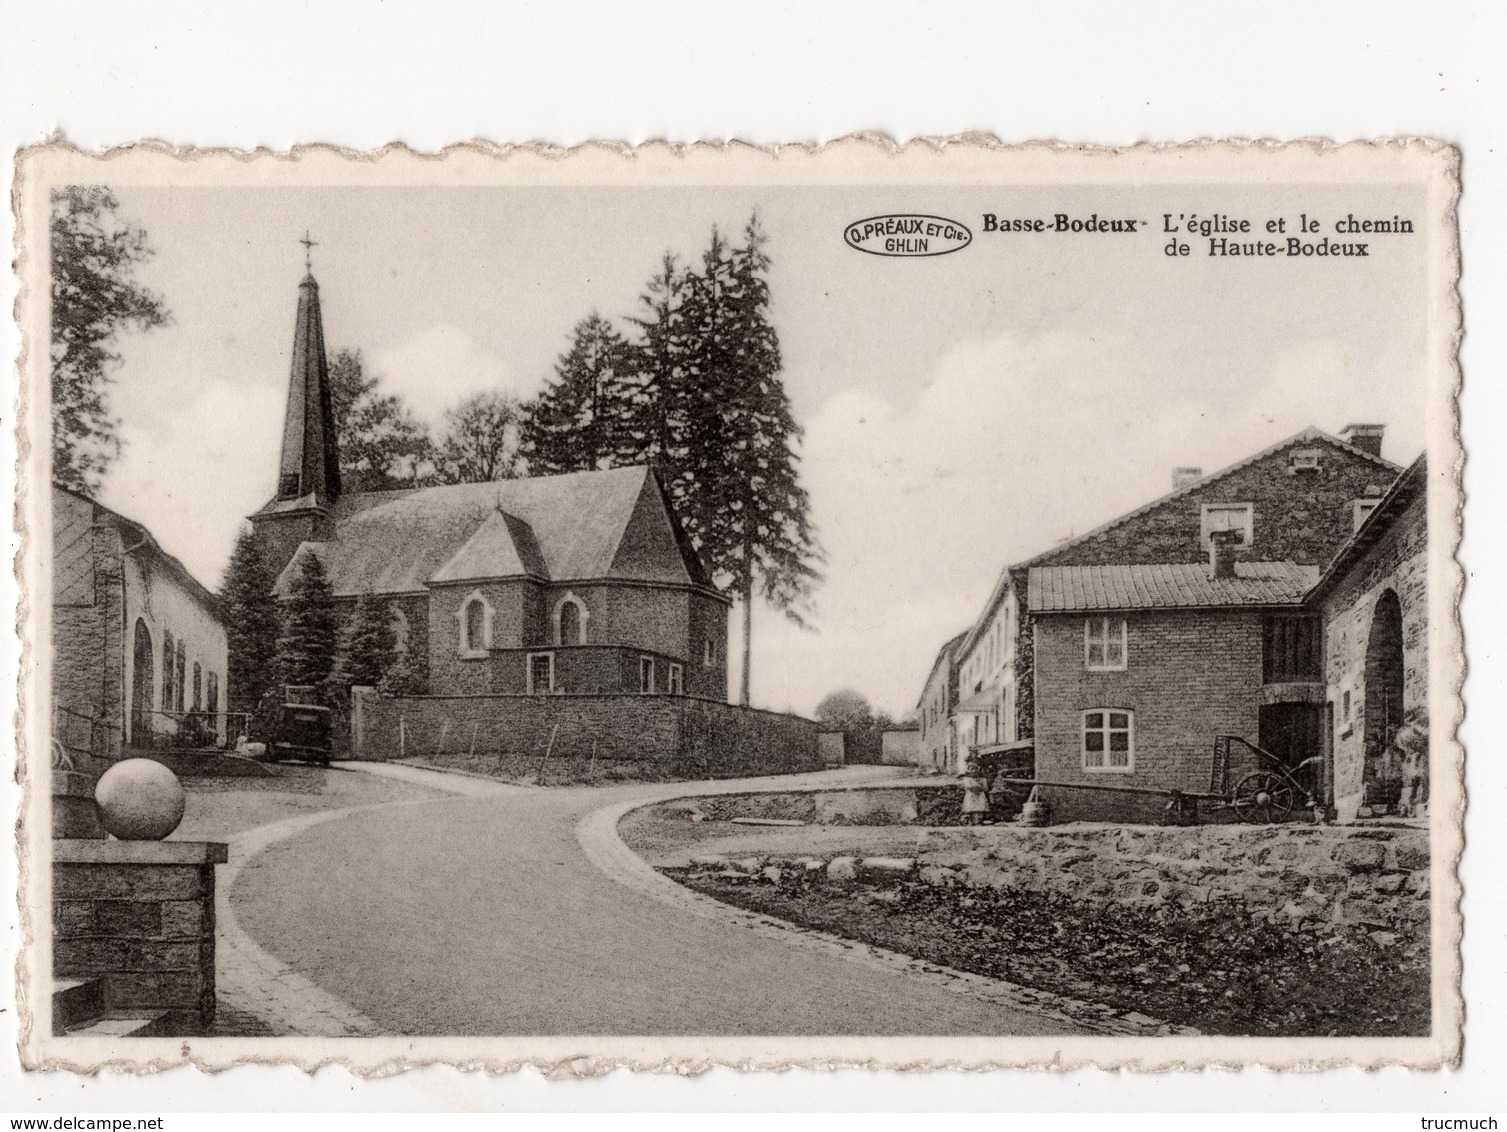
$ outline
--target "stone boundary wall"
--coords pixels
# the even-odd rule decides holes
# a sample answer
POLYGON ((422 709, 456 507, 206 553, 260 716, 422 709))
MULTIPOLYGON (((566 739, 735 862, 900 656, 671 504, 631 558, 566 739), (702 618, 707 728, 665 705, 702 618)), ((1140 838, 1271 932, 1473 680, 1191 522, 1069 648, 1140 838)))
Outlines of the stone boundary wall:
POLYGON ((104 1010, 139 1015, 167 1012, 160 1024, 167 1033, 186 1035, 201 1033, 212 1025, 215 1015, 215 864, 227 861, 227 846, 215 843, 180 842, 145 842, 55 839, 52 864, 53 978, 101 980, 104 1010))
POLYGON ((542 756, 554 735, 551 758, 666 763, 686 778, 729 777, 821 770, 816 723, 802 717, 746 708, 697 697, 660 695, 523 696, 509 695, 387 697, 364 693, 358 697, 354 732, 360 736, 351 757, 370 761, 470 751, 473 745, 478 754, 542 756))
POLYGON ((678 799, 672 801, 719 821, 746 818, 797 820, 819 825, 883 825, 916 824, 930 826, 960 824, 963 789, 952 782, 931 785, 856 787, 819 791, 773 792, 678 799))
POLYGON ((1426 925, 1431 914, 1428 831, 1415 828, 1369 828, 1286 824, 1269 826, 1129 827, 1105 825, 1070 828, 985 827, 966 831, 966 843, 950 832, 921 854, 922 876, 933 883, 959 879, 981 886, 1054 891, 1074 899, 1143 906, 1192 905, 1225 899, 1245 902, 1254 918, 1309 930, 1361 925, 1391 931, 1426 925))

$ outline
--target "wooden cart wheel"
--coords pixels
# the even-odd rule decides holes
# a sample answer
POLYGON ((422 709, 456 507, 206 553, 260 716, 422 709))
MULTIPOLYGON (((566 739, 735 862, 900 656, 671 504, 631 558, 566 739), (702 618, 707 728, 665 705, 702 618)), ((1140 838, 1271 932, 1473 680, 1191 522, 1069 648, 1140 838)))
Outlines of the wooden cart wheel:
POLYGON ((1269 771, 1254 771, 1244 776, 1236 786, 1231 803, 1241 821, 1257 824, 1268 824, 1286 820, 1294 808, 1295 794, 1291 784, 1284 777, 1269 771))

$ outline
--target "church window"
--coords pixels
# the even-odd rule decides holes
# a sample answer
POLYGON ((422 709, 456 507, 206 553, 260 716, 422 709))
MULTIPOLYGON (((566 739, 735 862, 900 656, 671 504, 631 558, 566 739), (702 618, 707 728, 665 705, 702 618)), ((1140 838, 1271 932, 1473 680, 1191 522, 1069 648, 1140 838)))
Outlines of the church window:
POLYGON ((405 613, 394 604, 391 608, 391 621, 394 650, 397 655, 406 655, 409 648, 410 625, 405 613))
POLYGON ((209 714, 213 716, 218 714, 219 704, 219 697, 218 676, 216 672, 210 671, 207 676, 206 709, 209 714))
POLYGON ((717 661, 717 648, 715 640, 709 636, 705 641, 704 646, 704 665, 707 667, 714 667, 717 661))
POLYGON ((192 672, 192 711, 197 712, 202 711, 202 670, 199 662, 194 662, 192 672))
POLYGON ((526 693, 531 695, 551 693, 554 689, 554 654, 547 653, 532 653, 528 656, 526 693))
POLYGON ((181 639, 177 644, 176 649, 175 694, 175 710, 180 713, 184 711, 185 701, 186 667, 186 652, 184 643, 181 639))
POLYGON ((583 602, 572 593, 567 593, 555 607, 555 644, 563 646, 583 645, 587 643, 586 625, 589 619, 589 614, 583 602))
POLYGON ((460 655, 467 658, 485 658, 492 643, 493 610, 479 591, 474 591, 464 602, 457 614, 460 632, 460 655))

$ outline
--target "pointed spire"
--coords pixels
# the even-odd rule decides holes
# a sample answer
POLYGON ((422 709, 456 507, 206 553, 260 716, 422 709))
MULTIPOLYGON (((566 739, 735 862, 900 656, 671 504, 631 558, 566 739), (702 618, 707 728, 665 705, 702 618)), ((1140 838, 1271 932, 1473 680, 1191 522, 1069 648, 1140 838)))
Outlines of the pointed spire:
MULTIPOLYGON (((317 284, 310 271, 300 283, 277 495, 279 500, 292 500, 313 494, 318 504, 332 503, 341 493, 339 462, 329 376, 317 284)), ((313 243, 305 236, 306 252, 313 243)))

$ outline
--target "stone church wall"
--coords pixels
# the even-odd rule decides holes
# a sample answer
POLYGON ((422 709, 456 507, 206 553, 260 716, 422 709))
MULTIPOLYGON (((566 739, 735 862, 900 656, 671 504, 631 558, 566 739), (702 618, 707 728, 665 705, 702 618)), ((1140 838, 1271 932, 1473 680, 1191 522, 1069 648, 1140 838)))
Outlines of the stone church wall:
POLYGON ((787 773, 821 769, 815 722, 803 718, 686 696, 604 695, 507 696, 507 695, 372 697, 365 707, 363 748, 352 757, 374 760, 429 756, 443 749, 468 749, 475 729, 477 754, 542 754, 554 734, 552 757, 586 759, 594 752, 601 761, 660 761, 686 777, 719 777, 787 773))

